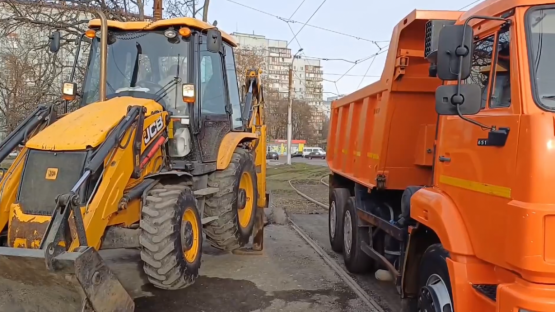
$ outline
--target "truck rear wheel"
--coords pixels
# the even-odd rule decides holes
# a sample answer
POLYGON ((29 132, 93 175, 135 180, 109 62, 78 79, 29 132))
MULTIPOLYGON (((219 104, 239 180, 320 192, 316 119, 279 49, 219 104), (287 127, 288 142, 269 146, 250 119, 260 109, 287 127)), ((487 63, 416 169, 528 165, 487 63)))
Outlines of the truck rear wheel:
POLYGON ((349 272, 354 273, 364 273, 369 271, 373 265, 373 259, 371 258, 362 251, 361 246, 363 242, 368 242, 369 239, 368 228, 359 227, 359 220, 356 212, 355 197, 350 197, 347 202, 343 214, 343 235, 344 239, 343 254, 344 263, 349 272))
POLYGON ((419 311, 432 311, 453 312, 454 309, 451 284, 446 259, 449 255, 447 251, 443 248, 441 244, 434 244, 427 248, 421 260, 419 275, 419 284, 420 288, 418 298, 418 307, 419 311))
POLYGON ((231 251, 239 248, 245 245, 249 240, 253 230, 257 205, 258 194, 257 187, 257 179, 253 155, 248 151, 241 148, 237 148, 234 153, 230 163, 226 169, 212 173, 208 178, 208 185, 211 187, 218 187, 220 190, 206 200, 204 211, 204 217, 210 217, 217 216, 218 219, 205 225, 205 231, 207 239, 213 247, 227 251, 231 251))
POLYGON ((328 228, 329 238, 332 250, 339 253, 343 251, 343 212, 348 201, 350 196, 349 190, 344 188, 333 188, 330 198, 330 202, 328 222, 328 228))
POLYGON ((202 228, 201 219, 197 207, 197 203, 192 191, 185 181, 177 184, 167 184, 159 183, 150 190, 146 198, 146 203, 143 207, 140 224, 141 232, 140 236, 141 256, 144 271, 153 285, 158 288, 172 290, 184 288, 194 283, 197 277, 201 263, 202 249, 202 228))

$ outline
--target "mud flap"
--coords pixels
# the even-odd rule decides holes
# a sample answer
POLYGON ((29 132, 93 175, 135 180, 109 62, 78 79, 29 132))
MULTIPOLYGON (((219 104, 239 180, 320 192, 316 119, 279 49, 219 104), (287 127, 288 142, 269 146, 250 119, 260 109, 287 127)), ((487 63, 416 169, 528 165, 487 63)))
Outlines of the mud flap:
POLYGON ((134 302, 115 275, 108 267, 94 248, 88 247, 81 252, 65 252, 52 259, 53 271, 46 269, 44 250, 0 247, 0 311, 27 312, 57 312, 61 311, 114 312, 134 312, 134 302))

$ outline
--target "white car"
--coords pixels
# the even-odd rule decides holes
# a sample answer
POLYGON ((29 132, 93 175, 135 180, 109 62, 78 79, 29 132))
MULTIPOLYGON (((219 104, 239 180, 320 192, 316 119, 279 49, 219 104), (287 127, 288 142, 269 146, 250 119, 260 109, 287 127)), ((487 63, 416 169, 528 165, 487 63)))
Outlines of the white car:
POLYGON ((326 155, 326 153, 322 148, 318 147, 306 147, 304 148, 302 153, 304 158, 306 158, 311 152, 315 152, 320 154, 322 155, 326 155))

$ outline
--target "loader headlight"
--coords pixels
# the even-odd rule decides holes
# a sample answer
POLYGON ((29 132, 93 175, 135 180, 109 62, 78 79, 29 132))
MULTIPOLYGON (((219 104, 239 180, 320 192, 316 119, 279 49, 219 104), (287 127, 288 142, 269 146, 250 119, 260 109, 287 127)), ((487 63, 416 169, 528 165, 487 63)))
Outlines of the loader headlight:
POLYGON ((186 104, 187 103, 193 104, 195 101, 195 85, 193 84, 187 84, 187 83, 182 85, 182 92, 183 100, 186 104))
POLYGON ((177 32, 175 30, 171 29, 167 29, 164 33, 164 34, 167 38, 172 39, 176 37, 177 36, 177 32))
POLYGON ((70 82, 65 82, 67 83, 63 83, 62 94, 63 99, 69 101, 71 101, 75 99, 76 95, 76 83, 70 82))
POLYGON ((189 154, 191 149, 191 143, 190 134, 188 128, 181 128, 177 129, 173 139, 169 141, 171 146, 170 149, 170 157, 183 157, 189 154))

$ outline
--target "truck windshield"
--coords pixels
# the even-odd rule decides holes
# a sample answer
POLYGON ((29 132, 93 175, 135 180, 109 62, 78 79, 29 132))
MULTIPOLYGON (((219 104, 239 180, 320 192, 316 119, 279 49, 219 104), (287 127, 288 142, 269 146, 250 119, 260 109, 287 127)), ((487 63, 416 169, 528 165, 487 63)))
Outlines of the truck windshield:
POLYGON ((534 88, 537 104, 548 110, 555 110, 555 63, 553 57, 555 53, 555 8, 552 7, 543 9, 541 8, 532 9, 528 14, 527 18, 528 44, 530 59, 531 74, 533 80, 532 85, 534 88))
MULTIPOLYGON (((167 38, 162 31, 150 32, 111 32, 108 41, 107 68, 107 81, 106 91, 108 99, 119 96, 130 96, 153 99, 157 100, 169 110, 180 116, 188 115, 187 107, 182 98, 182 84, 187 82, 187 76, 189 44, 178 36, 172 39, 167 38)), ((90 62, 84 83, 82 105, 90 104, 99 100, 100 58, 100 38, 94 38, 90 52, 90 62)))

